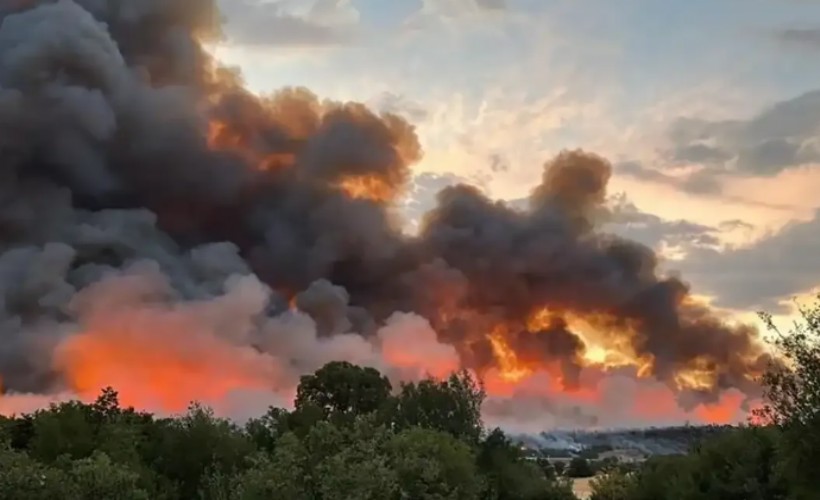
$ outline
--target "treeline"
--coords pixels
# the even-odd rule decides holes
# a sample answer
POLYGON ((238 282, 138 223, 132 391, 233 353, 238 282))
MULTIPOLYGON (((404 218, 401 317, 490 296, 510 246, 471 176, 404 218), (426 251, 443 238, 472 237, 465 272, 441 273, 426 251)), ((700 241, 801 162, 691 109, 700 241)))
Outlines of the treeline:
POLYGON ((458 373, 443 381, 429 380, 407 384, 394 391, 388 379, 375 370, 335 361, 300 380, 293 412, 274 408, 243 426, 215 417, 209 409, 194 405, 182 417, 162 418, 119 406, 116 392, 108 389, 93 403, 68 402, 28 415, 0 421, 0 498, 11 500, 63 499, 70 500, 204 499, 209 500, 308 500, 427 499, 446 500, 495 499, 574 500, 569 481, 551 477, 539 465, 525 459, 521 450, 499 430, 485 430, 479 413, 485 392, 467 373, 458 373))
POLYGON ((802 311, 803 320, 792 333, 784 334, 776 329, 768 315, 761 315, 776 339, 773 344, 784 363, 770 367, 763 377, 766 405, 754 414, 760 425, 743 427, 710 438, 697 445, 687 455, 651 458, 635 470, 616 466, 593 481, 593 500, 820 500, 820 311, 816 306, 802 311))

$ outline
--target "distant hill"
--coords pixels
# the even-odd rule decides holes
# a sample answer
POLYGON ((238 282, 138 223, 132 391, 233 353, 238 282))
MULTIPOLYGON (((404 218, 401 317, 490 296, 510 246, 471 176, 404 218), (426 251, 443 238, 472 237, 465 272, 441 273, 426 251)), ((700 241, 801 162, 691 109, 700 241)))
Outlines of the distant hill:
POLYGON ((732 426, 685 426, 621 430, 575 431, 549 431, 534 435, 515 435, 514 439, 526 448, 543 456, 558 457, 567 457, 582 456, 586 458, 597 458, 600 454, 613 451, 629 450, 648 456, 682 454, 687 452, 692 446, 705 439, 732 429, 732 426))

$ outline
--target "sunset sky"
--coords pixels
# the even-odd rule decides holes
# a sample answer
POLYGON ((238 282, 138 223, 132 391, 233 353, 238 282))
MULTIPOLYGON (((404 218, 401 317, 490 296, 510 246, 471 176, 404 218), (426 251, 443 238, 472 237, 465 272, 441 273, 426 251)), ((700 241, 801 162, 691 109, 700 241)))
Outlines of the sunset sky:
POLYGON ((820 281, 820 221, 816 214, 816 191, 820 183, 820 68, 820 3, 807 0, 691 0, 557 1, 549 0, 222 0, 227 40, 216 50, 223 60, 241 67, 250 87, 262 94, 287 85, 306 85, 323 97, 364 101, 377 108, 400 113, 416 123, 427 155, 417 167, 416 189, 408 206, 411 219, 425 210, 439 186, 465 179, 482 186, 492 196, 508 200, 523 197, 539 178, 542 162, 562 148, 581 147, 607 156, 616 168, 610 191, 620 208, 613 229, 664 250, 667 268, 681 270, 699 295, 712 297, 715 305, 744 313, 762 308, 785 314, 794 295, 809 293, 820 281))

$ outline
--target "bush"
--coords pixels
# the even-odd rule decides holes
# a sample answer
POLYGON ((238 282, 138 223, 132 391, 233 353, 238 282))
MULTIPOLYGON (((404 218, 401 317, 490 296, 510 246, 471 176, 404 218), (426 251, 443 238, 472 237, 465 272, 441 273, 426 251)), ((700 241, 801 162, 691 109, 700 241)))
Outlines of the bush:
POLYGON ((636 498, 636 492, 637 482, 634 476, 615 471, 603 475, 592 480, 590 484, 592 490, 592 494, 589 500, 631 500, 636 498))
POLYGON ((569 463, 566 470, 566 476, 573 478, 588 478, 595 475, 595 470, 587 459, 580 457, 574 457, 569 463))

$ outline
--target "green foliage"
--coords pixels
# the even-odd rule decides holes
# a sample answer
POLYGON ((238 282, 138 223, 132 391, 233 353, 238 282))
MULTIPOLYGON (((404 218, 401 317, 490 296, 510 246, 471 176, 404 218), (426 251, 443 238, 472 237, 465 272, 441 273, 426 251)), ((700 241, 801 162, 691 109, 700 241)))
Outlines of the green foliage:
POLYGON ((524 460, 521 450, 510 441, 500 429, 495 429, 481 442, 477 458, 477 463, 479 470, 485 477, 485 490, 483 498, 503 500, 555 500, 574 499, 570 483, 561 481, 550 481, 538 465, 524 460))
POLYGON ((398 478, 395 470, 391 468, 388 458, 382 452, 378 438, 354 439, 336 453, 326 457, 316 465, 315 472, 316 483, 315 487, 316 497, 328 500, 375 500, 394 497, 398 488, 398 478))
POLYGON ((748 427, 725 434, 696 447, 687 456, 659 457, 650 459, 634 473, 625 474, 615 471, 593 481, 593 500, 653 500, 657 499, 682 500, 716 499, 727 500, 774 500, 787 498, 786 486, 776 474, 776 458, 777 434, 774 429, 748 427))
POLYGON ((439 431, 416 428, 409 428, 392 437, 387 447, 392 467, 397 472, 400 498, 410 498, 422 500, 469 500, 478 498, 480 491, 480 480, 476 467, 473 451, 467 444, 456 439, 450 435, 439 431))
POLYGON ((283 435, 287 433, 290 429, 289 421, 290 413, 283 409, 279 408, 270 408, 262 417, 258 418, 250 419, 245 426, 245 430, 256 447, 267 452, 271 452, 283 435))
POLYGON ((294 434, 288 433, 280 439, 274 452, 270 455, 262 453, 249 457, 249 467, 243 472, 233 475, 228 475, 222 472, 213 473, 206 479, 200 497, 209 500, 254 500, 281 499, 307 500, 311 499, 310 486, 306 480, 308 457, 304 446, 294 434))
POLYGON ((346 362, 330 362, 313 374, 303 376, 298 387, 295 404, 297 411, 308 405, 313 405, 323 411, 326 416, 333 415, 343 416, 350 415, 360 415, 374 412, 382 408, 388 400, 392 388, 388 379, 373 368, 356 366, 346 362))
POLYGON ((179 494, 185 498, 194 498, 200 488, 201 481, 204 476, 217 473, 232 474, 243 466, 246 459, 254 450, 253 444, 247 435, 234 424, 226 420, 214 417, 212 410, 193 404, 186 414, 179 418, 161 421, 162 431, 158 436, 154 465, 160 474, 167 478, 178 487, 179 494))
POLYGON ((69 476, 77 492, 77 498, 83 500, 109 499, 114 500, 148 500, 152 496, 139 486, 139 475, 124 466, 113 463, 109 457, 103 453, 96 453, 90 457, 75 461, 71 465, 69 476))
POLYGON ((776 437, 772 429, 746 428, 722 436, 704 444, 694 450, 688 461, 688 471, 681 482, 682 498, 693 498, 705 494, 711 497, 729 500, 759 500, 785 498, 786 492, 784 486, 775 473, 775 457, 776 437))
POLYGON ((63 472, 33 460, 25 453, 6 449, 0 451, 0 491, 5 500, 48 500, 56 498, 77 498, 71 490, 67 475, 63 472))
POLYGON ((767 405, 756 415, 762 420, 777 426, 782 433, 779 457, 781 461, 779 469, 792 488, 791 497, 797 499, 815 499, 820 488, 820 475, 815 472, 820 461, 820 304, 807 308, 801 308, 803 322, 797 324, 792 332, 783 335, 774 325, 769 315, 761 314, 775 338, 774 345, 784 362, 773 364, 764 376, 767 405))
POLYGON ((580 457, 575 457, 568 464, 565 474, 571 478, 588 478, 595 475, 595 471, 590 463, 586 458, 580 457))
POLYGON ((65 454, 72 459, 77 459, 89 457, 97 446, 95 422, 92 414, 93 408, 78 402, 69 402, 53 406, 47 411, 40 411, 35 414, 33 424, 33 436, 28 446, 29 453, 35 458, 46 463, 52 463, 65 454))
POLYGON ((591 487, 593 492, 589 500, 631 500, 637 497, 637 481, 634 475, 630 475, 615 471, 595 478, 591 482, 591 487))
POLYGON ((483 429, 481 417, 481 406, 486 396, 484 390, 468 372, 464 371, 450 376, 447 380, 441 381, 429 379, 416 383, 404 384, 395 402, 392 420, 399 429, 415 427, 437 430, 448 433, 457 438, 472 443, 478 443, 483 429))

